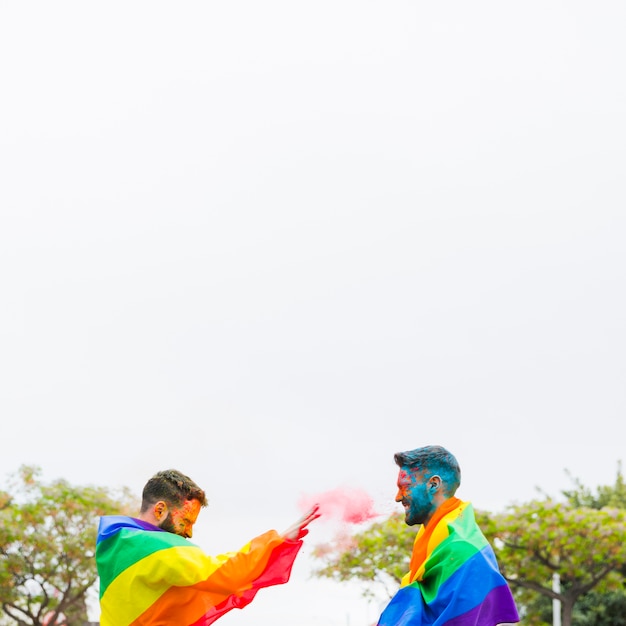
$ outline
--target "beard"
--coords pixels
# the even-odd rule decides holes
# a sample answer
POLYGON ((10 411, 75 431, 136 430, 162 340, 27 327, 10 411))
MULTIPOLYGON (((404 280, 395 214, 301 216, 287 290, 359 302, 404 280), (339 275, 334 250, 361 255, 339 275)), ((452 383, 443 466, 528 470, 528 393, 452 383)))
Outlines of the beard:
POLYGON ((420 511, 416 511, 411 508, 406 509, 405 514, 405 523, 409 526, 417 525, 423 523, 424 516, 420 511))
POLYGON ((408 500, 408 506, 405 510, 405 523, 410 526, 423 524, 431 517, 434 510, 434 506, 431 500, 424 496, 415 493, 412 498, 408 500))
POLYGON ((165 531, 170 533, 177 534, 176 530, 171 518, 171 513, 170 515, 169 510, 166 518, 161 521, 158 525, 158 527, 165 531))

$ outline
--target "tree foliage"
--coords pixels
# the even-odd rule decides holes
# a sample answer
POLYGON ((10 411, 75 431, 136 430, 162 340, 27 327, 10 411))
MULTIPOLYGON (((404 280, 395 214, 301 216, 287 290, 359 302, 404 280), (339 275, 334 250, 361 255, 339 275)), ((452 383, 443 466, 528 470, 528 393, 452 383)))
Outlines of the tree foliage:
MULTIPOLYGON (((601 584, 596 588, 578 598, 573 610, 572 623, 578 626, 626 626, 626 590, 623 585, 618 585, 613 589, 606 592, 601 584)), ((626 510, 626 484, 623 477, 621 463, 618 462, 614 485, 602 485, 593 490, 566 471, 574 487, 560 492, 572 507, 599 510, 608 507, 626 510)), ((529 617, 526 622, 542 624, 552 623, 552 602, 549 596, 526 594, 524 605, 529 617)), ((626 561, 613 575, 617 578, 619 573, 626 581, 626 561)), ((547 494, 542 494, 548 499, 547 494)))
POLYGON ((533 592, 561 602, 563 626, 571 626, 575 602, 592 590, 608 591, 620 588, 622 583, 621 569, 626 558, 626 511, 614 508, 595 509, 573 506, 548 499, 509 507, 505 513, 494 515, 480 514, 479 521, 484 533, 495 548, 502 572, 511 585, 522 590, 533 592), (553 574, 560 578, 561 592, 553 590, 553 574))
POLYGON ((600 594, 593 591, 583 597, 578 601, 574 611, 574 618, 573 623, 577 626, 626 626, 626 594, 620 590, 600 594))
POLYGON ((80 626, 86 621, 85 601, 87 592, 97 581, 94 553, 97 528, 97 518, 101 515, 127 512, 134 504, 126 489, 117 494, 102 487, 74 486, 61 479, 48 484, 41 482, 39 468, 24 466, 9 481, 7 491, 0 491, 0 603, 4 616, 3 623, 25 626, 80 626))
POLYGON ((595 493, 583 484, 580 479, 573 477, 568 473, 574 485, 574 489, 567 490, 563 490, 562 493, 573 507, 585 507, 595 509, 601 509, 607 507, 626 509, 626 485, 622 472, 621 463, 618 463, 617 473, 614 485, 598 486, 595 493))

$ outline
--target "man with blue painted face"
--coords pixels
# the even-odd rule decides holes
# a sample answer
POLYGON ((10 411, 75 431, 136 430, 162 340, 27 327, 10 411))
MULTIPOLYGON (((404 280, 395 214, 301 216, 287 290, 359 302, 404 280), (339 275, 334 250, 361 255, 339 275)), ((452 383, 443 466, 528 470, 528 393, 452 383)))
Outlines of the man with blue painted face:
POLYGON ((400 588, 381 615, 377 626, 494 626, 519 622, 519 618, 511 592, 498 567, 494 552, 476 523, 472 505, 455 497, 461 478, 460 468, 455 456, 441 446, 427 446, 408 451, 396 453, 394 459, 399 468, 396 500, 404 507, 406 525, 420 525, 414 544, 409 571, 402 579, 400 588))

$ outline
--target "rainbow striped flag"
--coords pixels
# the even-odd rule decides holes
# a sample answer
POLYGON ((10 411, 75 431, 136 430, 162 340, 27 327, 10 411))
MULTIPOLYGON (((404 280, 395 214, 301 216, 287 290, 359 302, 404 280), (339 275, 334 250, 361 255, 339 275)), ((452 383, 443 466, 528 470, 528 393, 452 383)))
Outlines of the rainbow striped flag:
POLYGON ((96 548, 96 560, 100 582, 101 626, 207 626, 233 608, 242 608, 251 602, 260 588, 288 582, 292 566, 303 541, 286 541, 275 531, 269 531, 251 541, 239 551, 214 557, 207 555, 198 547, 184 538, 137 519, 124 516, 105 516, 100 519, 96 548))
POLYGON ((452 497, 442 505, 426 527, 422 526, 416 535, 409 573, 402 580, 401 587, 382 613, 377 626, 492 626, 519 622, 519 616, 510 590, 498 567, 494 552, 477 525, 472 505, 452 497))

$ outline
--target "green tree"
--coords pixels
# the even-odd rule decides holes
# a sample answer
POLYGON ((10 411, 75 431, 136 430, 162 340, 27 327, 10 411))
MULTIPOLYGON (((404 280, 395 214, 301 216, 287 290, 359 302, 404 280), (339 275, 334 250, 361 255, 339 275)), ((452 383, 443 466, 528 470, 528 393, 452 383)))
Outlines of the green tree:
MULTIPOLYGON (((616 508, 591 509, 547 499, 509 507, 504 513, 497 515, 482 513, 476 516, 485 534, 495 548, 502 573, 524 602, 532 603, 533 593, 561 601, 563 626, 572 626, 575 603, 594 589, 599 593, 621 589, 623 582, 621 570, 626 559, 626 511, 616 508), (554 573, 560 577, 561 592, 554 591, 552 583, 554 573)), ((539 623, 529 619, 526 624, 539 623)))
POLYGON ((568 473, 574 485, 575 489, 565 490, 561 492, 573 507, 584 507, 596 509, 601 509, 607 507, 626 509, 626 485, 622 471, 621 463, 618 463, 616 478, 614 485, 601 486, 597 487, 595 493, 578 479, 573 477, 568 473))
POLYGON ((574 623, 578 626, 626 626, 626 595, 620 590, 600 594, 593 591, 580 599, 575 608, 574 623))
MULTIPOLYGON (((578 626, 626 626, 626 592, 623 587, 608 591, 603 591, 601 586, 578 598, 573 611, 572 623, 578 626)), ((614 485, 600 485, 594 490, 584 485, 581 480, 572 476, 570 472, 566 471, 574 487, 560 492, 571 506, 577 508, 588 508, 598 510, 608 507, 626 509, 626 486, 619 461, 614 485)), ((528 614, 527 623, 552 624, 552 600, 547 596, 536 594, 532 597, 517 590, 517 595, 525 596, 523 605, 528 614)), ((618 571, 626 580, 626 561, 618 571)), ((548 495, 541 492, 548 499, 548 495)))
POLYGON ((128 512, 134 504, 126 488, 118 493, 100 487, 74 486, 61 479, 48 484, 41 482, 39 468, 24 466, 9 481, 7 491, 0 491, 0 603, 4 616, 3 623, 24 626, 82 626, 86 620, 86 593, 98 581, 94 553, 97 528, 97 519, 100 515, 128 512))
MULTIPOLYGON (((577 626, 626 626, 626 592, 623 588, 604 593, 593 591, 580 599, 576 606, 573 621, 577 626)), ((615 507, 626 510, 626 485, 622 471, 622 464, 618 462, 614 485, 600 486, 594 491, 587 487, 578 479, 573 477, 567 472, 576 488, 561 492, 572 506, 599 509, 606 507, 615 507)), ((626 578, 626 561, 619 572, 626 578)))

